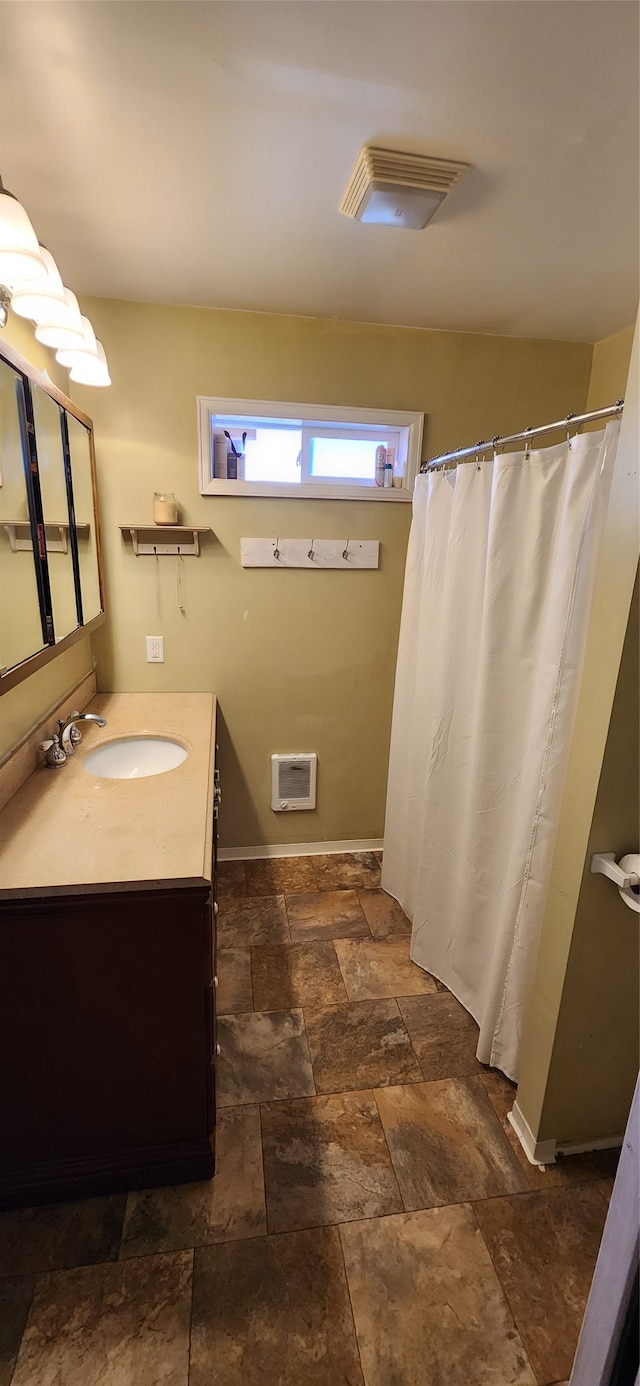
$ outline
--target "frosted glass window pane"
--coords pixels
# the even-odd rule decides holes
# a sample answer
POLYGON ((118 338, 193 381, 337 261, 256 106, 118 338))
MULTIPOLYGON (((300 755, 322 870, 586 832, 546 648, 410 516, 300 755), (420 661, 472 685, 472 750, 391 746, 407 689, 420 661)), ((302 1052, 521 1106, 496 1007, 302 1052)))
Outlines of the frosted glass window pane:
POLYGON ((301 430, 255 427, 255 438, 247 438, 245 445, 245 479, 253 481, 300 483, 301 430))
POLYGON ((381 443, 386 443, 386 437, 376 441, 356 439, 313 437, 311 441, 310 454, 310 473, 312 477, 339 480, 355 479, 375 484, 375 459, 376 447, 381 443))

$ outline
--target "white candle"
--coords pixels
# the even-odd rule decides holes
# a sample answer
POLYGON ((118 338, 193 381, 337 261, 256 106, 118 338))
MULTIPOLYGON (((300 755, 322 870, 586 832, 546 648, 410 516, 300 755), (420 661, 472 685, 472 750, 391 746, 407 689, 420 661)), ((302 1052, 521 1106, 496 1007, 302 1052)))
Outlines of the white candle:
POLYGON ((154 522, 159 525, 175 525, 178 521, 178 513, 177 504, 173 495, 171 494, 164 495, 160 494, 155 494, 153 504, 153 514, 154 522))

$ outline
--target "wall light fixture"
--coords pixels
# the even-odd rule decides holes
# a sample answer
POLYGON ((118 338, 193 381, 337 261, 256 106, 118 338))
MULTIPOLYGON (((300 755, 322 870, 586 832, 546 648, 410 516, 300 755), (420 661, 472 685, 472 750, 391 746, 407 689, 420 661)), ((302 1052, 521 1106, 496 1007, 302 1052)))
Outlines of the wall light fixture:
POLYGON ((33 321, 36 339, 42 344, 55 350, 60 364, 71 370, 71 378, 79 383, 102 386, 111 384, 103 346, 96 340, 90 320, 81 314, 75 294, 63 284, 58 268, 49 250, 40 244, 26 212, 14 195, 5 189, 0 177, 0 329, 7 324, 9 305, 18 315, 33 321))

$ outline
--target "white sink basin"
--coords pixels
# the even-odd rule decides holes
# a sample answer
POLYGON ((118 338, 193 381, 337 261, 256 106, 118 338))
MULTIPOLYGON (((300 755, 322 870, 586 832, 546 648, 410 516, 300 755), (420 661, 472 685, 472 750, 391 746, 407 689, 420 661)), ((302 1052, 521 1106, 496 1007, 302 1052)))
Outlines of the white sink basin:
POLYGON ((182 743, 170 737, 136 735, 111 740, 85 753, 83 763, 85 770, 94 776, 115 779, 136 779, 165 773, 179 766, 187 758, 188 750, 182 743))

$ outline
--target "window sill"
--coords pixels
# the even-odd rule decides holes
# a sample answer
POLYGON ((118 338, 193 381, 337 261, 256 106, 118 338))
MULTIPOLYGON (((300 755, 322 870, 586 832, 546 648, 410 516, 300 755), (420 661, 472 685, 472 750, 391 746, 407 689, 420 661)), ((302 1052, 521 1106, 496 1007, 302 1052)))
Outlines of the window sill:
POLYGON ((341 500, 371 502, 412 502, 412 492, 404 487, 400 488, 393 487, 385 488, 327 482, 323 483, 302 484, 225 480, 210 480, 200 493, 206 496, 226 496, 288 499, 341 500))

